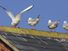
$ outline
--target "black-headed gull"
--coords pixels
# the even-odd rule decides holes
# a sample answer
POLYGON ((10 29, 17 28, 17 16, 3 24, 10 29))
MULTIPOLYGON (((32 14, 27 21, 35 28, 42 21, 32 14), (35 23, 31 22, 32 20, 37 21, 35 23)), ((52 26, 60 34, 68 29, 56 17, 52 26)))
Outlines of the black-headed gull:
POLYGON ((8 10, 4 7, 0 6, 2 8, 3 8, 11 19, 12 20, 11 25, 12 27, 16 27, 19 23, 21 19, 20 17, 22 16, 20 15, 32 9, 33 7, 33 5, 30 5, 30 6, 20 12, 21 13, 16 14, 16 16, 13 15, 11 11, 8 10))
POLYGON ((50 19, 48 22, 48 28, 52 30, 51 31, 53 30, 58 26, 59 22, 60 21, 56 21, 52 22, 50 19))
POLYGON ((33 30, 35 25, 36 26, 39 22, 40 19, 38 15, 35 19, 34 19, 30 17, 28 19, 28 24, 32 26, 32 28, 33 30))

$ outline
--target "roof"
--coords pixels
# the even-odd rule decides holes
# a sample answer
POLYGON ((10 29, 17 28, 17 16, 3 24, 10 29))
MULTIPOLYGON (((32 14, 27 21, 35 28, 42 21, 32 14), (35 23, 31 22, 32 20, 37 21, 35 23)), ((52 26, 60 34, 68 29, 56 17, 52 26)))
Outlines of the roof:
POLYGON ((59 35, 59 33, 56 32, 45 32, 45 31, 40 31, 40 30, 30 30, 30 29, 24 29, 24 28, 11 28, 11 27, 3 27, 2 25, 0 28, 1 31, 0 31, 0 38, 2 41, 5 42, 9 47, 12 48, 14 51, 45 51, 46 50, 46 51, 68 51, 68 44, 65 41, 64 43, 60 43, 52 39, 48 39, 47 37, 50 37, 50 35, 51 35, 52 38, 64 38, 67 39, 67 36, 68 36, 66 33, 65 35, 63 33, 60 33, 60 35, 59 35), (61 35, 61 37, 58 37, 58 34, 59 36, 61 35), (51 33, 50 35, 47 34, 51 33), (55 35, 53 35, 54 33, 55 35), (52 34, 52 35, 51 34, 52 34), (57 35, 56 34, 57 34, 57 35), (62 35, 61 34, 62 34, 62 35), (52 35, 53 35, 53 36, 52 35), (64 36, 63 35, 64 35, 64 36), (65 37, 66 36, 66 37, 65 37))

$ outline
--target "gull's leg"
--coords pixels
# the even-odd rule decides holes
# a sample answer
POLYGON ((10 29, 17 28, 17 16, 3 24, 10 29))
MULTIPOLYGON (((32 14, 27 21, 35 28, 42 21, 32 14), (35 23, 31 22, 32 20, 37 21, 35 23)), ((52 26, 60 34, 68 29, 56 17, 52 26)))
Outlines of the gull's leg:
POLYGON ((50 29, 50 32, 53 32, 53 29, 50 29))
POLYGON ((51 32, 55 32, 55 29, 50 29, 51 32))
POLYGON ((14 25, 10 26, 13 28, 16 28, 16 26, 14 25))
POLYGON ((64 33, 67 34, 68 34, 68 30, 65 30, 64 28, 64 33))
POLYGON ((67 35, 68 34, 68 30, 66 30, 67 35))
POLYGON ((35 26, 32 26, 33 31, 35 28, 35 26))
POLYGON ((21 28, 19 27, 17 27, 19 23, 14 24, 10 26, 12 27, 17 28, 21 28))
POLYGON ((17 24, 13 24, 15 25, 11 25, 11 27, 16 28, 17 26, 17 24))
POLYGON ((52 29, 53 32, 55 32, 55 29, 52 29))

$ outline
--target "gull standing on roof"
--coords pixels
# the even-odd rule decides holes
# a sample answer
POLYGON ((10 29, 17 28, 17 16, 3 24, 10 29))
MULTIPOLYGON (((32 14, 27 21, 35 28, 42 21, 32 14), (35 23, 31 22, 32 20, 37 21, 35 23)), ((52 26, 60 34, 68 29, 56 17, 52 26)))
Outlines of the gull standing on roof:
POLYGON ((56 27, 57 29, 57 27, 59 23, 59 21, 54 21, 53 23, 50 19, 48 22, 48 28, 51 29, 52 32, 56 27))
MULTIPOLYGON (((64 30, 67 30, 68 31, 68 22, 66 20, 65 22, 64 20, 63 25, 64 30)), ((68 33, 68 32, 67 32, 67 33, 68 33)))
POLYGON ((12 20, 11 25, 12 27, 16 27, 19 23, 21 19, 20 17, 22 16, 20 15, 32 9, 33 7, 33 5, 30 5, 30 6, 23 10, 15 16, 12 14, 12 12, 1 6, 0 7, 3 8, 11 19, 12 20))
POLYGON ((32 26, 32 29, 36 29, 34 28, 39 22, 40 18, 38 17, 41 15, 38 16, 34 19, 30 17, 28 19, 28 24, 32 26))

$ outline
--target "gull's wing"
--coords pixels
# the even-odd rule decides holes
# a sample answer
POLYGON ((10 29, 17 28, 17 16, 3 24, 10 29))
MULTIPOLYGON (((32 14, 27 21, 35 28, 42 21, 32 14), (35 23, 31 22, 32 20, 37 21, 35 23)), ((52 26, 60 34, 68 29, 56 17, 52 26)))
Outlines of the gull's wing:
POLYGON ((5 10, 8 15, 11 19, 14 19, 14 15, 4 7, 0 5, 1 8, 5 10))
POLYGON ((32 9, 33 7, 33 5, 30 5, 30 6, 23 10, 18 14, 20 14, 24 13, 32 9))
POLYGON ((9 11, 6 11, 6 12, 11 19, 14 19, 14 15, 9 11))

